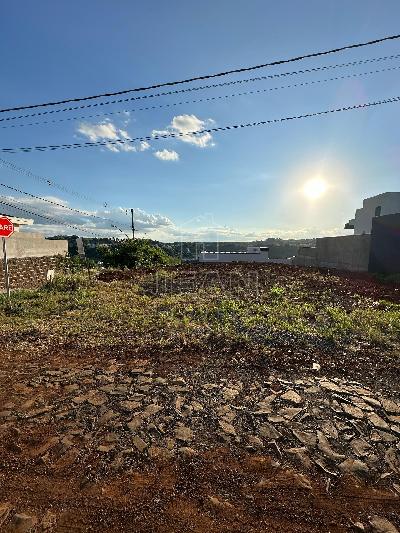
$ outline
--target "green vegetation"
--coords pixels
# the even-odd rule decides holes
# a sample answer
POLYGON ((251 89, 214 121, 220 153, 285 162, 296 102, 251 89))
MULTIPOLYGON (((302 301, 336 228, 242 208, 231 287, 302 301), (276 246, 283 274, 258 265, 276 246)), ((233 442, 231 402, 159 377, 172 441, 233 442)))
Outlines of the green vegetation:
MULTIPOLYGON (((149 293, 146 289, 156 275, 137 272, 134 279, 104 283, 96 280, 85 271, 59 276, 54 282, 37 291, 21 291, 13 293, 11 307, 4 296, 0 296, 0 320, 8 323, 7 332, 12 338, 14 347, 24 343, 33 335, 45 343, 64 345, 72 342, 79 347, 106 347, 119 346, 149 349, 154 348, 160 351, 185 347, 190 350, 203 349, 217 339, 225 347, 234 346, 237 341, 261 352, 272 345, 287 345, 294 342, 299 346, 316 346, 323 342, 331 346, 350 347, 358 343, 379 345, 398 349, 400 342, 400 305, 389 301, 376 301, 354 294, 337 296, 332 278, 311 271, 279 281, 270 276, 262 280, 257 291, 236 291, 234 286, 229 290, 210 284, 203 284, 195 290, 181 290, 149 293)), ((168 277, 168 283, 181 281, 186 270, 177 268, 158 271, 168 277)))
POLYGON ((105 267, 125 268, 152 267, 164 265, 171 265, 177 262, 173 258, 160 248, 151 244, 149 240, 139 239, 133 240, 129 239, 120 241, 116 245, 111 247, 103 246, 99 249, 100 257, 105 267))

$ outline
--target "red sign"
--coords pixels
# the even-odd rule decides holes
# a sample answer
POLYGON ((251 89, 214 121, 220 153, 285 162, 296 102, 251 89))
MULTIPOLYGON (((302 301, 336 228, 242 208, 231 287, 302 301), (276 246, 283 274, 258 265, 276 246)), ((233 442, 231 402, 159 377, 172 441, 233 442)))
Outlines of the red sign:
POLYGON ((14 226, 12 222, 9 218, 2 216, 0 216, 0 237, 3 237, 7 238, 11 236, 14 232, 14 226))

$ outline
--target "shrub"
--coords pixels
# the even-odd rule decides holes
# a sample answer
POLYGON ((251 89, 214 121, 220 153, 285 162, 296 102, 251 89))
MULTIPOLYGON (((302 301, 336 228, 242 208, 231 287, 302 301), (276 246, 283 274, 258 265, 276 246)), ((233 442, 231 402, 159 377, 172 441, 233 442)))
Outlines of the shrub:
POLYGON ((176 264, 176 260, 170 256, 164 251, 161 248, 151 245, 149 241, 144 239, 128 239, 119 242, 116 246, 111 247, 103 246, 99 248, 100 255, 105 267, 126 268, 154 267, 156 266, 176 264))

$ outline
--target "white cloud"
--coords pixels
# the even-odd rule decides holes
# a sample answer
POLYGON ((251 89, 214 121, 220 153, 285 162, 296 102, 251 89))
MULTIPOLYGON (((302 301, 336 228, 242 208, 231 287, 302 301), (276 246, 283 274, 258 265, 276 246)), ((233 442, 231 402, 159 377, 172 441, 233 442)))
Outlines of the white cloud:
MULTIPOLYGON (((107 140, 114 141, 121 139, 127 141, 130 137, 129 133, 124 129, 119 128, 112 122, 108 119, 106 119, 100 123, 94 124, 84 122, 80 123, 77 129, 77 131, 92 142, 107 141, 107 140)), ((150 148, 150 144, 146 141, 142 141, 138 145, 134 145, 128 142, 115 144, 109 143, 105 144, 105 148, 115 153, 122 152, 141 152, 150 148)))
POLYGON ((141 151, 140 152, 148 150, 150 148, 150 144, 146 141, 141 141, 137 148, 137 151, 141 151))
POLYGON ((172 150, 162 149, 164 150, 154 152, 154 156, 161 160, 166 161, 178 161, 179 159, 179 155, 176 151, 172 150))
POLYGON ((214 119, 208 119, 204 120, 200 119, 194 115, 185 114, 176 116, 173 118, 169 126, 164 130, 152 130, 152 137, 158 137, 167 136, 172 133, 176 136, 177 139, 187 143, 192 144, 201 148, 205 148, 214 146, 213 138, 210 132, 198 133, 215 124, 214 119))
MULTIPOLYGON (((11 216, 22 216, 34 219, 34 226, 25 227, 25 231, 34 231, 50 235, 61 234, 66 235, 77 234, 90 237, 90 233, 83 231, 85 228, 99 235, 121 237, 121 232, 113 226, 111 221, 130 236, 131 216, 130 208, 110 208, 95 210, 81 210, 98 218, 94 218, 70 210, 68 202, 55 197, 47 196, 46 199, 54 203, 51 204, 40 199, 23 197, 6 196, 8 202, 17 206, 19 201, 23 203, 22 207, 28 210, 37 211, 51 218, 59 219, 68 224, 83 227, 81 231, 46 219, 35 215, 25 214, 18 209, 6 207, 7 214, 11 216), (62 204, 64 207, 54 204, 62 204)), ((155 213, 149 213, 139 208, 134 208, 134 214, 135 226, 139 234, 161 230, 166 231, 169 227, 173 227, 173 222, 166 216, 155 213)))

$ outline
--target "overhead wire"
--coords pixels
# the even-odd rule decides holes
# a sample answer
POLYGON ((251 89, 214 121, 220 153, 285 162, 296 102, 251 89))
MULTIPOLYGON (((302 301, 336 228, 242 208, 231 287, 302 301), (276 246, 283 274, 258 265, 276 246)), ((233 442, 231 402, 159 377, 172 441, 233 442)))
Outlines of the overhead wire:
POLYGON ((71 188, 57 182, 53 179, 47 178, 34 173, 30 170, 19 166, 13 163, 2 158, 0 158, 0 164, 9 169, 22 175, 25 175, 39 182, 75 197, 101 205, 105 208, 109 207, 107 202, 101 202, 81 193, 78 192, 71 188))
POLYGON ((378 44, 381 43, 400 39, 400 34, 391 35, 376 39, 342 46, 330 49, 300 55, 289 58, 277 60, 257 65, 238 68, 205 75, 200 75, 185 79, 159 83, 147 86, 138 87, 114 92, 110 92, 82 97, 63 99, 65 100, 52 101, 0 109, 0 113, 10 112, 19 110, 53 106, 73 102, 85 101, 100 98, 120 95, 134 92, 138 92, 155 89, 168 86, 173 86, 208 79, 214 78, 271 67, 312 58, 335 54, 340 52, 378 44))
MULTIPOLYGON (((80 110, 107 105, 111 105, 141 100, 173 95, 222 87, 240 84, 250 83, 284 77, 311 73, 345 67, 366 64, 374 62, 386 61, 399 58, 400 54, 393 54, 395 55, 383 56, 376 58, 369 58, 350 62, 311 68, 275 74, 237 80, 182 89, 158 93, 108 101, 88 104, 72 107, 57 109, 53 109, 24 115, 7 117, 0 118, 0 122, 4 122, 42 116, 50 114, 80 110)), ((126 109, 121 111, 104 113, 84 117, 90 118, 117 113, 125 113, 126 109)), ((75 120, 75 118, 71 118, 70 120, 75 120)), ((61 121, 68 119, 59 119, 61 121)))
POLYGON ((400 95, 387 99, 348 106, 320 111, 259 121, 224 126, 204 129, 190 132, 168 132, 149 136, 92 142, 77 143, 57 145, 51 145, 10 148, 0 148, 0 153, 28 153, 34 151, 49 151, 99 147, 116 146, 139 142, 163 139, 176 138, 204 135, 206 133, 215 133, 238 129, 261 126, 309 118, 322 116, 335 113, 363 109, 400 101, 400 95))
POLYGON ((32 198, 37 199, 50 204, 54 206, 64 208, 62 209, 68 210, 75 213, 80 214, 86 217, 95 219, 107 222, 110 222, 111 226, 112 227, 119 230, 122 233, 128 237, 123 230, 119 227, 118 223, 111 219, 77 209, 54 201, 28 192, 11 186, 0 182, 0 186, 19 193, 19 194, 23 194, 32 198))
POLYGON ((83 231, 91 234, 97 237, 101 235, 88 229, 83 226, 79 226, 68 223, 60 219, 48 216, 47 214, 36 210, 32 210, 32 208, 21 202, 15 199, 11 199, 6 196, 0 195, 0 204, 23 212, 32 216, 36 216, 47 220, 57 224, 72 228, 79 231, 83 231), (14 205, 16 201, 17 205, 14 205))
POLYGON ((69 117, 62 119, 30 123, 14 124, 6 126, 0 126, 0 129, 7 129, 21 127, 46 125, 68 121, 83 120, 90 118, 96 118, 101 116, 147 111, 166 108, 170 108, 182 105, 201 103, 228 99, 238 97, 267 93, 281 90, 308 86, 342 80, 362 77, 384 72, 399 70, 400 66, 396 66, 383 69, 379 69, 372 71, 356 73, 319 80, 315 80, 307 81, 281 86, 242 92, 184 101, 175 102, 141 108, 132 108, 128 110, 124 110, 78 117, 69 117))

